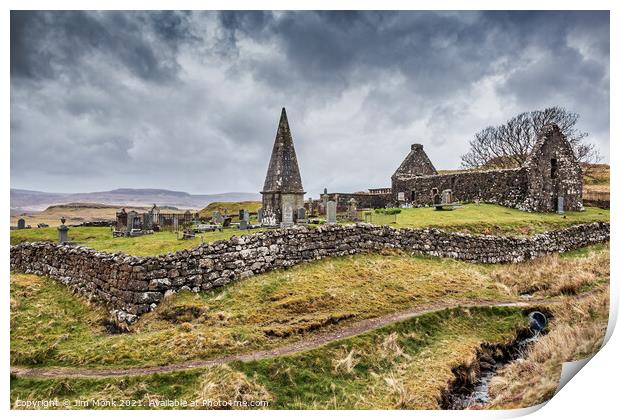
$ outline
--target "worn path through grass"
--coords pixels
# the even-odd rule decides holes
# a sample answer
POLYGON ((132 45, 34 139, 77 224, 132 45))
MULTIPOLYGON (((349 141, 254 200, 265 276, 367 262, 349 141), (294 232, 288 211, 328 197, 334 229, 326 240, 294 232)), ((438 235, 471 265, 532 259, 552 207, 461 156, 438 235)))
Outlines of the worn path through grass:
MULTIPOLYGON (((334 331, 326 333, 320 333, 285 346, 263 351, 240 354, 235 354, 203 360, 198 360, 171 364, 163 366, 110 369, 101 368, 97 369, 65 368, 43 368, 11 367, 11 375, 23 377, 93 377, 104 378, 108 377, 142 375, 175 371, 230 363, 236 361, 252 361, 278 357, 314 349, 326 344, 358 335, 397 322, 427 314, 451 309, 478 308, 500 308, 504 307, 519 308, 533 307, 539 305, 553 305, 561 302, 563 298, 550 298, 546 299, 522 299, 510 301, 494 301, 474 300, 464 301, 457 304, 432 304, 414 308, 388 315, 364 320, 334 331)), ((591 293, 587 292, 575 298, 578 299, 587 298, 591 293)))

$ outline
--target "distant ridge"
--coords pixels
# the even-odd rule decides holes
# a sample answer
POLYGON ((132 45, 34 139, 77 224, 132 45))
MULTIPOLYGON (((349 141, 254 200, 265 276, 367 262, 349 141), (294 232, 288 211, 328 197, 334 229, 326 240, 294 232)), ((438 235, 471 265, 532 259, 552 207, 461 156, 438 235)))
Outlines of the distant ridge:
POLYGON ((40 211, 54 205, 63 205, 69 203, 95 203, 113 206, 131 206, 136 207, 151 206, 155 203, 159 206, 170 206, 182 209, 202 209, 210 203, 215 201, 222 202, 249 201, 260 200, 260 194, 243 192, 228 192, 216 194, 191 194, 186 192, 161 189, 145 189, 121 188, 109 191, 82 193, 52 193, 12 188, 10 192, 11 198, 10 206, 12 210, 27 211, 40 211))

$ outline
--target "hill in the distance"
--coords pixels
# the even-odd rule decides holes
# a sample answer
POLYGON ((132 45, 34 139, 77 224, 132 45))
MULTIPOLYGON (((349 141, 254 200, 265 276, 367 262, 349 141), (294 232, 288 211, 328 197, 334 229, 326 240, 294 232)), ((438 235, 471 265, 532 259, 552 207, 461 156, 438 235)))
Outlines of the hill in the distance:
POLYGON ((192 194, 185 192, 160 189, 141 189, 122 188, 109 191, 84 193, 54 193, 17 189, 11 189, 11 214, 33 211, 41 211, 51 206, 69 203, 96 203, 113 206, 142 207, 151 206, 155 203, 159 206, 169 206, 181 209, 201 209, 213 202, 231 202, 260 200, 260 194, 256 193, 236 192, 229 192, 218 194, 192 194))

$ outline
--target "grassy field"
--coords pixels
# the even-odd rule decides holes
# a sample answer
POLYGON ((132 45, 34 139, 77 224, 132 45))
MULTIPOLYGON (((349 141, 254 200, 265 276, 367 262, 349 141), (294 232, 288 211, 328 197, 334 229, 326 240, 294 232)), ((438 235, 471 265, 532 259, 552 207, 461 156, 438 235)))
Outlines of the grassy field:
POLYGON ((590 164, 586 169, 586 176, 584 176, 584 184, 583 188, 584 192, 610 192, 610 166, 606 164, 590 164))
MULTIPOLYGON (((175 232, 167 231, 158 232, 148 235, 133 237, 121 237, 113 238, 110 227, 78 227, 69 229, 69 240, 104 252, 122 252, 130 255, 145 256, 163 254, 196 247, 203 242, 213 242, 218 240, 229 239, 233 236, 241 236, 265 230, 266 229, 255 229, 247 231, 242 231, 234 228, 226 229, 219 231, 199 233, 195 239, 179 240, 175 232)), ((55 227, 50 228, 15 230, 11 230, 11 246, 22 242, 43 241, 58 241, 58 233, 55 227)))
POLYGON ((473 358, 477 347, 483 342, 505 342, 513 338, 517 329, 526 325, 522 310, 512 308, 443 311, 400 322, 362 335, 332 343, 318 349, 289 356, 175 373, 116 379, 29 379, 11 378, 11 404, 15 408, 17 400, 58 398, 64 400, 80 399, 135 400, 148 407, 149 400, 176 398, 189 401, 204 400, 268 401, 271 408, 438 408, 438 397, 452 376, 451 367, 464 363, 473 358))
POLYGON ((372 213, 372 222, 376 224, 388 224, 394 227, 434 227, 454 231, 488 234, 515 234, 528 235, 569 226, 575 224, 597 221, 609 221, 609 210, 588 207, 582 212, 567 212, 563 215, 552 213, 531 213, 492 204, 468 204, 451 211, 437 211, 432 208, 420 208, 402 209, 401 213, 396 215, 383 215, 372 213))
POLYGON ((517 265, 479 265, 444 259, 402 255, 362 255, 324 260, 300 265, 288 270, 272 272, 246 279, 216 290, 199 294, 179 293, 162 303, 156 310, 141 317, 130 334, 110 335, 105 330, 107 315, 105 310, 68 293, 66 288, 53 280, 32 275, 11 274, 11 364, 34 366, 79 366, 86 367, 155 365, 277 347, 323 331, 331 331, 352 322, 431 303, 457 303, 466 299, 514 299, 524 292, 537 296, 580 293, 607 282, 609 277, 609 252, 607 246, 602 245, 567 256, 552 256, 517 265), (557 276, 557 272, 570 272, 570 276, 557 276))

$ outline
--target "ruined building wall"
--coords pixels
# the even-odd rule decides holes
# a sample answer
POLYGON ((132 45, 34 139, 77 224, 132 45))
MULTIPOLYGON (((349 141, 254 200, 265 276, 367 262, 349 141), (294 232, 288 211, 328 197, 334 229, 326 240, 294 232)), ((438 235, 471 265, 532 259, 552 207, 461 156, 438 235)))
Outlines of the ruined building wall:
POLYGON ((322 202, 331 201, 336 201, 337 212, 343 212, 347 210, 349 205, 350 199, 353 198, 356 200, 358 209, 369 208, 383 208, 389 205, 392 201, 392 195, 389 193, 327 193, 320 196, 322 202))
POLYGON ((451 189, 456 200, 463 202, 480 201, 497 204, 509 207, 517 207, 525 198, 527 194, 527 175, 524 169, 510 169, 466 172, 451 174, 427 176, 392 178, 392 201, 401 204, 405 202, 417 207, 432 205, 434 194, 446 189, 451 189))
POLYGON ((531 211, 548 212, 557 210, 558 197, 563 197, 565 210, 578 211, 583 209, 582 192, 582 183, 583 177, 581 167, 577 161, 570 146, 557 126, 544 126, 541 135, 545 141, 538 141, 523 167, 526 172, 528 180, 528 193, 521 207, 531 211))
POLYGON ((107 305, 118 322, 134 322, 139 315, 151 310, 162 301, 166 292, 184 289, 195 291, 208 290, 248 276, 330 256, 339 256, 390 249, 401 249, 410 253, 454 258, 471 262, 490 263, 516 262, 555 252, 562 252, 609 240, 610 223, 591 223, 528 237, 504 237, 445 232, 437 229, 395 229, 390 227, 365 224, 349 225, 328 225, 317 228, 297 227, 269 231, 202 245, 197 248, 154 257, 135 257, 122 254, 109 254, 84 247, 49 243, 25 243, 10 247, 10 270, 53 277, 66 285, 75 292, 107 305))

